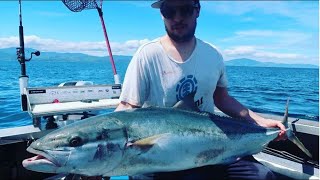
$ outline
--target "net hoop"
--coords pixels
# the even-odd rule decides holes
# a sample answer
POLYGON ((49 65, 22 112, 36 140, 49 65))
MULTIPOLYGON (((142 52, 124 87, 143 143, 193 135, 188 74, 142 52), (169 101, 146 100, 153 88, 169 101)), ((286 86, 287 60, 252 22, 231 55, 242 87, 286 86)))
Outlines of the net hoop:
POLYGON ((81 12, 82 10, 93 9, 102 8, 102 4, 103 0, 62 0, 62 1, 68 9, 74 12, 81 12))

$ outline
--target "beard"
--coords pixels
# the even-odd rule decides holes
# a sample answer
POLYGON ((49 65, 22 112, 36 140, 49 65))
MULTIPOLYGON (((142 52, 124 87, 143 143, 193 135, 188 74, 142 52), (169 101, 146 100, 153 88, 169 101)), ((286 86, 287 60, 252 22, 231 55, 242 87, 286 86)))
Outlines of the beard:
POLYGON ((196 28, 197 22, 195 22, 193 26, 187 33, 183 35, 175 34, 174 32, 170 31, 166 25, 165 23, 165 29, 168 35, 174 42, 178 43, 182 43, 190 41, 194 36, 196 28))

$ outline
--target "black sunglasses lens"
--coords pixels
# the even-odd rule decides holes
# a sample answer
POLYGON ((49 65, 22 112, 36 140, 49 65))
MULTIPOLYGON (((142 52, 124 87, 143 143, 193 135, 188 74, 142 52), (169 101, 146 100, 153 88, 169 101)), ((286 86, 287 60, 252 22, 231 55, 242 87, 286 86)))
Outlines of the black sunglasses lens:
POLYGON ((189 16, 193 15, 194 9, 194 7, 192 6, 182 6, 180 9, 181 16, 185 17, 189 17, 189 16))
POLYGON ((161 8, 161 12, 164 17, 168 19, 170 19, 174 17, 176 13, 176 10, 174 8, 166 6, 164 6, 161 8))
POLYGON ((178 7, 170 7, 165 5, 160 9, 163 16, 168 19, 172 19, 176 14, 179 9, 179 11, 182 17, 189 17, 194 14, 193 13, 195 8, 195 7, 191 5, 189 5, 178 7))

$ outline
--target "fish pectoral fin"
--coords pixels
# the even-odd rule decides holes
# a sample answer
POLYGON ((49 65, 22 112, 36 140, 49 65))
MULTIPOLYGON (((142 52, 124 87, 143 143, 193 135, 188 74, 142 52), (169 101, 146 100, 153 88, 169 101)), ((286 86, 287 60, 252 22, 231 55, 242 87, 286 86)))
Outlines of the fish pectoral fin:
POLYGON ((129 146, 132 146, 140 148, 144 150, 148 150, 154 146, 156 143, 157 145, 157 141, 164 137, 169 136, 167 135, 171 133, 166 133, 164 134, 160 134, 156 135, 141 139, 132 143, 131 142, 129 146))

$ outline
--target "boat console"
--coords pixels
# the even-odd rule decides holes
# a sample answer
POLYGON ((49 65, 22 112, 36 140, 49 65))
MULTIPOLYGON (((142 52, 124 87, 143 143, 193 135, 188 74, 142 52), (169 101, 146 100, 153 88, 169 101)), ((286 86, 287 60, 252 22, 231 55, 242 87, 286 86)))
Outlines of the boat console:
POLYGON ((113 84, 115 85, 100 85, 78 86, 47 87, 27 88, 26 87, 25 92, 27 99, 27 106, 28 112, 31 116, 33 120, 33 125, 36 127, 40 127, 40 123, 39 118, 46 117, 46 118, 59 115, 63 116, 62 120, 67 120, 69 115, 75 113, 81 113, 85 112, 89 113, 93 111, 110 108, 114 108, 118 105, 119 101, 118 99, 120 95, 121 89, 121 85, 113 84))

